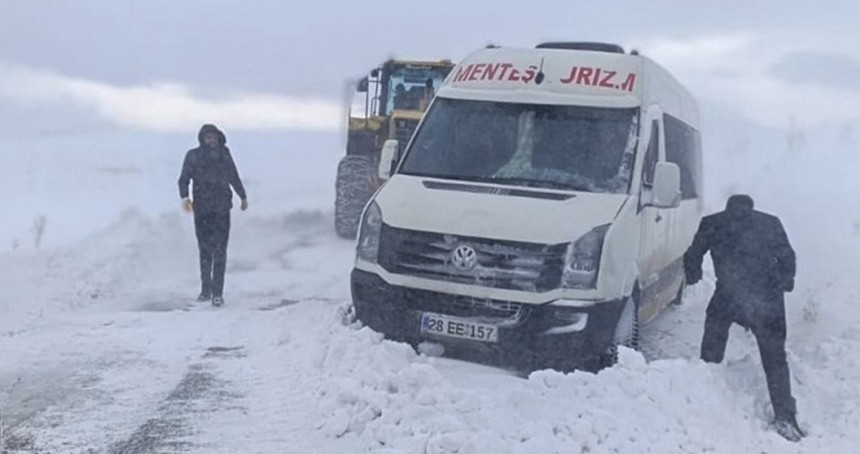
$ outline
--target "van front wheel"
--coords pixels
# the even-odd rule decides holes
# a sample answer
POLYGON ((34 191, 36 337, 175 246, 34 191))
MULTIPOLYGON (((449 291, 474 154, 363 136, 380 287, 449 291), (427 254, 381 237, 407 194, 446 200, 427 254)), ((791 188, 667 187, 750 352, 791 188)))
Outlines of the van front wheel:
POLYGON ((609 348, 599 359, 600 368, 606 367, 610 367, 616 363, 618 358, 618 349, 621 346, 638 350, 640 337, 638 310, 638 297, 639 293, 637 289, 631 296, 626 299, 615 330, 612 343, 609 348))

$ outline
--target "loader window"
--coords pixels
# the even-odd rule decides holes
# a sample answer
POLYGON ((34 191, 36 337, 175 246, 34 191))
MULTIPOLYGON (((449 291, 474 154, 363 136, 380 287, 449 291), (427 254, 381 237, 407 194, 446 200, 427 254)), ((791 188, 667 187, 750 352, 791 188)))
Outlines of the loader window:
POLYGON ((409 66, 394 69, 390 74, 385 115, 389 115, 395 110, 416 110, 421 111, 425 110, 435 94, 436 89, 440 87, 447 74, 448 70, 444 68, 409 66))
POLYGON ((638 108, 627 109, 545 105, 442 99, 437 99, 413 141, 405 157, 401 172, 414 175, 594 192, 625 193, 628 189, 638 130, 638 108))

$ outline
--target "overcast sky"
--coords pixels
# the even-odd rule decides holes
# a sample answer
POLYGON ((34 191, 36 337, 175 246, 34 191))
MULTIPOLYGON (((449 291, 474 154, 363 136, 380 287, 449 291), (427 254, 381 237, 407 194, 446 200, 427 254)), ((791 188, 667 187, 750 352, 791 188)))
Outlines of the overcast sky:
POLYGON ((787 2, 783 1, 583 1, 569 0, 516 2, 484 1, 367 1, 345 2, 264 0, 246 1, 192 0, 84 1, 0 0, 0 137, 19 139, 63 131, 125 129, 165 134, 195 129, 203 121, 217 121, 235 130, 337 131, 343 121, 340 117, 346 79, 357 77, 386 57, 458 59, 490 42, 506 46, 531 46, 543 40, 601 40, 636 47, 673 71, 705 103, 716 103, 746 119, 772 128, 786 128, 792 122, 808 128, 860 123, 860 45, 860 7, 856 1, 787 2))

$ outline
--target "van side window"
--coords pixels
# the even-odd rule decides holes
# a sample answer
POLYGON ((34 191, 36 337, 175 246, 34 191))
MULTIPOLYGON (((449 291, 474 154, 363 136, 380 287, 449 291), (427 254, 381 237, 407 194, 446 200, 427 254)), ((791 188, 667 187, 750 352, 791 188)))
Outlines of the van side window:
POLYGON ((657 163, 659 159, 659 122, 655 119, 652 124, 650 140, 648 146, 644 159, 643 168, 642 181, 645 186, 649 188, 653 186, 655 169, 657 163))
POLYGON ((664 124, 666 160, 676 164, 680 168, 682 200, 697 198, 699 184, 696 180, 697 158, 700 154, 698 151, 701 145, 698 131, 676 118, 664 113, 664 124))

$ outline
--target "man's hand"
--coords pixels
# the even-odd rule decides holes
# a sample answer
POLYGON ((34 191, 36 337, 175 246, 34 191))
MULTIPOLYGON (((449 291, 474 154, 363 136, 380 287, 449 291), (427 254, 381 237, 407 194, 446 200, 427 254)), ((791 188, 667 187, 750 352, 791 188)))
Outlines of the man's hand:
POLYGON ((183 199, 182 204, 184 211, 191 213, 194 211, 193 207, 193 203, 190 198, 185 198, 183 199))
POLYGON ((698 283, 702 278, 702 274, 703 274, 701 270, 685 270, 686 277, 686 281, 687 285, 694 285, 698 283))
POLYGON ((247 199, 242 199, 240 208, 243 212, 244 211, 248 209, 248 203, 247 199))
POLYGON ((795 283, 793 277, 792 279, 788 279, 783 281, 781 285, 781 290, 784 292, 789 293, 793 291, 795 283))

